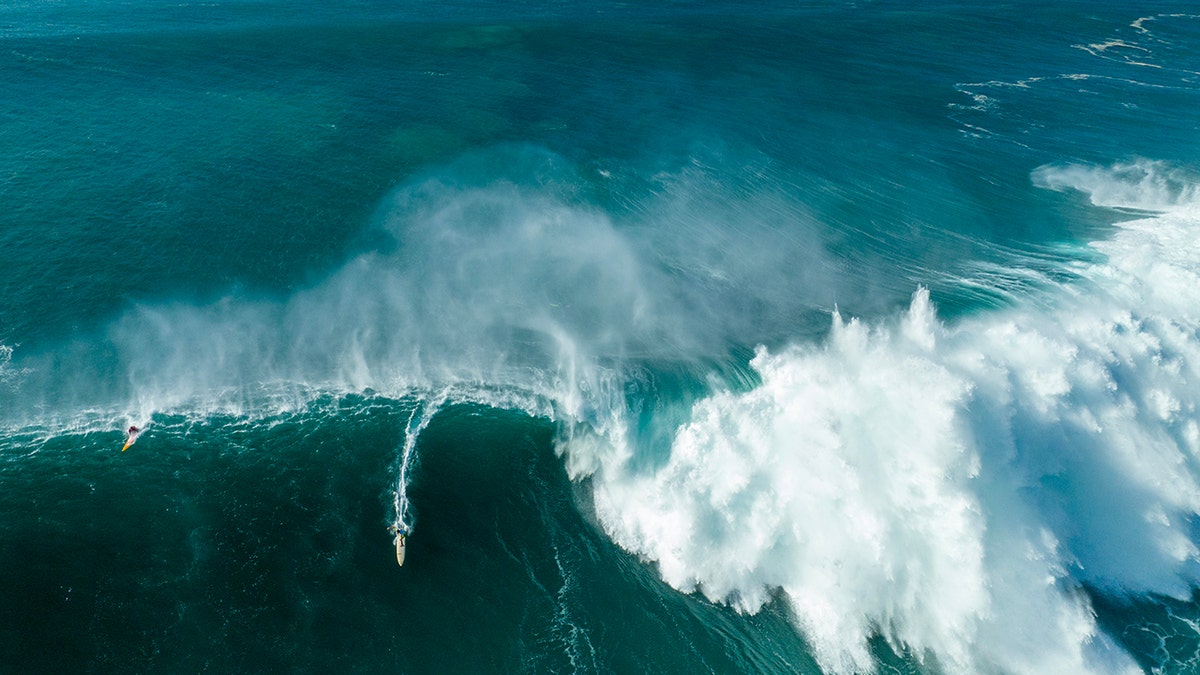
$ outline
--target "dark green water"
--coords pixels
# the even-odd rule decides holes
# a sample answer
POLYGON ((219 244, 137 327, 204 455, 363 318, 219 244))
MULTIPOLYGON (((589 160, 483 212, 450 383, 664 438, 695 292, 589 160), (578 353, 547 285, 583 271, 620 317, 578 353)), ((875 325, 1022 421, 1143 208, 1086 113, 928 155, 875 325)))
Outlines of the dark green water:
MULTIPOLYGON (((42 443, 35 455, 5 465, 3 506, 8 513, 37 504, 37 517, 4 526, 3 649, 12 672, 362 672, 614 670, 630 672, 693 670, 780 672, 815 668, 781 606, 749 619, 664 587, 649 568, 615 547, 579 509, 581 492, 567 478, 552 448, 552 425, 472 405, 445 408, 422 433, 410 496, 420 509, 405 568, 396 567, 384 526, 397 443, 415 402, 351 397, 316 401, 309 410, 255 421, 217 417, 197 422, 178 417, 156 418, 151 431, 125 454, 113 453, 114 433, 73 433, 42 443)), ((17 438, 4 449, 12 453, 31 441, 17 438)))

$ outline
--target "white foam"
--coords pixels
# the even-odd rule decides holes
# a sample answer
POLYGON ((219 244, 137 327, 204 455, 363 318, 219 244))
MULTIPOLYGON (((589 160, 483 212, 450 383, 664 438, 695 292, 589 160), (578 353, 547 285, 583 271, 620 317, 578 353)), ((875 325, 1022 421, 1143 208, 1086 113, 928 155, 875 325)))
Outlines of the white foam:
POLYGON ((1200 201, 1195 175, 1162 163, 1145 159, 1107 167, 1088 165, 1044 166, 1034 172, 1033 179, 1038 186, 1056 190, 1077 190, 1088 194, 1093 204, 1109 208, 1156 212, 1194 210, 1200 201))
POLYGON ((11 361, 13 350, 11 346, 0 344, 0 383, 8 382, 14 376, 11 367, 11 361))
POLYGON ((411 503, 407 496, 407 491, 410 479, 410 472, 414 469, 416 461, 416 444, 420 434, 439 411, 445 399, 441 398, 427 402, 423 401, 413 408, 406 426, 403 444, 400 448, 397 471, 397 484, 393 494, 394 516, 392 525, 397 531, 410 534, 414 531, 415 520, 411 503))
MULTIPOLYGON (((120 409, 139 419, 166 409, 233 411, 298 408, 323 392, 372 390, 433 400, 471 400, 561 420, 560 450, 572 477, 593 476, 597 514, 616 542, 656 562, 668 583, 753 612, 782 588, 823 667, 840 673, 872 668, 867 640, 876 633, 936 660, 949 672, 1109 672, 1132 666, 1098 630, 1080 583, 1115 591, 1185 596, 1197 577, 1197 552, 1185 525, 1200 509, 1200 440, 1194 384, 1200 372, 1200 248, 1195 186, 1185 174, 1161 163, 1141 162, 1113 167, 1065 166, 1039 168, 1033 180, 1049 189, 1085 191, 1095 204, 1160 214, 1122 225, 1110 239, 1095 245, 1105 262, 1075 265, 1071 284, 1039 283, 1012 291, 1016 306, 943 326, 923 289, 902 316, 873 326, 836 315, 828 342, 759 351, 751 363, 762 383, 743 393, 720 391, 698 402, 662 464, 646 463, 632 443, 621 363, 630 355, 701 362, 740 334, 714 320, 726 308, 664 278, 631 238, 601 214, 506 184, 464 189, 422 183, 401 192, 387 219, 397 234, 397 252, 361 255, 324 283, 280 301, 225 300, 202 308, 190 304, 142 306, 113 325, 107 337, 128 377, 120 409), (672 304, 694 304, 690 316, 672 304)), ((688 259, 686 241, 646 242, 678 273, 700 279, 730 243, 695 205, 675 212, 707 253, 688 259)), ((739 256, 738 284, 715 287, 729 300, 786 275, 787 254, 751 270, 755 256, 739 256)), ((40 360, 57 387, 83 359, 40 360)), ((753 298, 784 313, 795 286, 753 298)), ((755 239, 774 232, 765 218, 748 222, 755 239)), ((818 288, 837 286, 822 273, 810 278, 818 288)))
POLYGON ((717 393, 699 402, 677 434, 666 464, 650 472, 616 461, 602 462, 594 489, 599 519, 621 545, 656 562, 668 583, 753 612, 782 588, 822 666, 837 673, 872 670, 868 639, 876 632, 918 654, 932 655, 947 672, 1136 672, 1136 666, 1098 630, 1081 583, 1116 593, 1157 593, 1186 599, 1200 576, 1187 522, 1200 512, 1200 435, 1196 417, 1200 396, 1200 220, 1195 215, 1196 189, 1160 163, 1111 167, 1055 167, 1038 170, 1034 179, 1047 188, 1085 190, 1097 204, 1160 211, 1162 216, 1123 224, 1111 239, 1097 245, 1108 260, 1074 269, 1081 281, 1007 310, 969 318, 950 328, 938 323, 926 291, 918 291, 905 315, 873 327, 835 315, 828 342, 759 352, 752 362, 763 383, 747 393, 717 393))

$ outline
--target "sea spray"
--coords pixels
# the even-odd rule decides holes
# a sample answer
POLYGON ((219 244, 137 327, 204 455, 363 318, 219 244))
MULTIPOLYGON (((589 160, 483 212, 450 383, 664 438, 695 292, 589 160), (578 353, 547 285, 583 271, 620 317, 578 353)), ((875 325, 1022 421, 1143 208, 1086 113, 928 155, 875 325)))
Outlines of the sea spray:
POLYGON ((929 304, 924 290, 916 296, 905 327, 890 331, 836 318, 829 344, 821 350, 797 349, 773 355, 762 349, 753 362, 764 383, 750 393, 716 395, 695 406, 692 421, 679 431, 668 465, 651 476, 625 476, 597 487, 598 511, 619 543, 655 559, 668 583, 754 612, 768 599, 771 588, 782 588, 823 665, 838 673, 872 669, 868 641, 879 630, 898 646, 933 655, 950 672, 973 672, 989 661, 1069 672, 1087 670, 1081 647, 1096 634, 1084 602, 1054 589, 1064 578, 1052 533, 1043 527, 1021 535, 1036 520, 1013 494, 990 497, 989 468, 973 439, 967 408, 975 388, 929 350, 938 335, 934 331, 914 332, 929 304), (1017 635, 1034 616, 1051 618, 1037 650, 1016 649, 1029 637, 1017 635))
POLYGON ((18 372, 12 367, 11 363, 13 352, 13 347, 4 344, 0 344, 0 385, 11 386, 16 380, 18 376, 18 372))
POLYGON ((1194 224, 1186 213, 1197 152, 1197 16, 1143 12, 1117 3, 946 3, 895 10, 895 3, 526 4, 355 2, 351 13, 309 0, 231 0, 187 7, 155 0, 5 3, 2 107, 0 343, 14 348, 0 375, 0 502, 0 651, 17 671, 717 672, 1104 672, 1128 663, 1105 655, 1106 633, 1151 673, 1195 666, 1195 370, 1194 224), (400 484, 420 531, 421 555, 399 574, 380 529, 396 517, 400 484), (118 451, 124 421, 151 420, 153 432, 126 454, 118 451), (1112 227, 1113 207, 1144 220, 1112 227))
MULTIPOLYGON (((1186 188, 1129 202, 1166 205, 1163 215, 1123 224, 1095 248, 1106 259, 1072 266, 1069 284, 1047 282, 1012 307, 942 325, 924 288, 916 293, 907 312, 892 321, 845 320, 837 311, 825 343, 758 349, 743 387, 728 389, 718 379, 673 436, 668 457, 649 461, 632 442, 628 393, 644 363, 620 358, 626 346, 657 332, 644 315, 603 336, 587 336, 579 307, 562 311, 547 302, 532 278, 506 286, 530 311, 507 306, 487 310, 487 296, 467 293, 506 265, 503 255, 456 280, 432 268, 407 269, 404 254, 369 254, 352 261, 329 281, 281 303, 227 299, 211 306, 143 306, 117 323, 109 334, 130 374, 131 410, 287 410, 327 391, 356 391, 373 384, 392 397, 447 386, 446 400, 475 401, 549 417, 560 423, 559 450, 572 477, 591 479, 599 521, 619 544, 656 562, 668 583, 753 612, 780 589, 824 667, 842 672, 872 669, 871 638, 880 634, 900 651, 927 656, 954 673, 996 667, 1013 672, 1120 671, 1130 663, 1097 628, 1083 585, 1118 593, 1160 593, 1182 598, 1196 578, 1196 550, 1186 524, 1199 509, 1196 396, 1187 387, 1197 376, 1195 224, 1186 188), (450 324, 416 325, 422 288, 454 306, 463 334, 452 336, 450 324), (470 318, 471 307, 493 313, 470 318)), ((547 216, 531 215, 528 201, 500 188, 467 196, 501 215, 498 232, 536 231, 530 242, 592 230, 602 256, 575 264, 557 283, 567 292, 612 252, 630 250, 606 219, 562 208, 547 216)), ((435 404, 410 417, 395 469, 394 523, 414 524, 407 492, 419 433, 439 408, 435 404)), ((462 244, 441 216, 417 222, 414 261, 439 250, 441 236, 462 244)), ((615 280, 598 306, 617 317, 641 292, 615 280)), ((1092 169, 1087 180, 1117 183, 1110 195, 1129 189, 1127 172, 1092 169)), ((1061 173, 1047 167, 1037 174, 1044 185, 1082 188, 1061 173)), ((705 362, 675 341, 651 355, 705 362)))
POLYGON ((835 314, 826 343, 759 351, 751 363, 763 382, 747 393, 717 393, 694 405, 690 422, 679 428, 667 464, 649 472, 608 465, 594 491, 600 520, 620 544, 653 560, 668 583, 753 612, 781 588, 824 667, 839 673, 873 669, 868 643, 876 633, 903 649, 930 656, 949 672, 1123 672, 1134 666, 1097 628, 1084 585, 1117 594, 1159 593, 1185 599, 1200 576, 1189 524, 1200 511, 1200 438, 1194 382, 1200 381, 1200 249, 1190 187, 1162 193, 1163 180, 1119 168, 1039 170, 1041 183, 1103 190, 1103 196, 1129 194, 1121 203, 1170 209, 1156 217, 1122 224, 1109 240, 1095 244, 1107 260, 1076 265, 1079 283, 1048 288, 1043 297, 946 326, 937 321, 927 290, 920 290, 900 320, 870 325, 835 314))

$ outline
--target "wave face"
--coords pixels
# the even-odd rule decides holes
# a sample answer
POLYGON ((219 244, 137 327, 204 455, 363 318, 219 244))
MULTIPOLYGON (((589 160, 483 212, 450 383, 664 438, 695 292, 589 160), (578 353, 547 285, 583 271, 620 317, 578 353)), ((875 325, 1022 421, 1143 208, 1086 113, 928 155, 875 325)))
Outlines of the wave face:
POLYGON ((17 95, 0 104, 0 135, 14 146, 0 161, 0 193, 14 205, 0 243, 7 254, 0 290, 0 650, 26 671, 778 672, 1041 673, 1186 672, 1197 665, 1200 491, 1200 199, 1194 121, 1200 18, 1067 3, 1056 6, 728 5, 354 4, 341 14, 305 0, 197 5, 138 3, 16 3, 0 10, 0 84, 17 95), (397 570, 388 525, 408 530, 406 565, 397 570), (131 423, 147 431, 126 453, 117 448, 131 423))

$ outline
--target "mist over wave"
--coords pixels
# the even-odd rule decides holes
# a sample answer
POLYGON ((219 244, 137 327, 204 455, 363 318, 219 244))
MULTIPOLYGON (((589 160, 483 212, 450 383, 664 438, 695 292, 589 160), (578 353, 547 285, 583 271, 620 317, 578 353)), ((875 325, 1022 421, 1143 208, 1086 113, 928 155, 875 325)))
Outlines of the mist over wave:
POLYGON ((1200 370, 1197 15, 1100 3, 573 3, 237 0, 182 5, 175 0, 22 0, 0 7, 4 90, 0 190, 9 205, 0 243, 0 479, 0 652, 20 671, 439 672, 1072 673, 1193 672, 1200 661, 1200 433, 1195 385, 1200 370), (401 569, 389 524, 414 534, 401 569), (124 428, 148 425, 137 446, 120 451, 124 428))
MULTIPOLYGON (((279 299, 236 292, 206 305, 191 299, 138 304, 93 338, 82 338, 46 354, 25 358, 19 407, 65 408, 123 406, 136 416, 187 405, 244 411, 265 397, 304 399, 307 391, 372 389, 400 394, 412 389, 490 389, 569 404, 568 412, 578 415, 579 391, 598 396, 628 363, 675 363, 699 379, 737 347, 794 333, 798 315, 834 304, 838 286, 855 286, 827 257, 810 214, 775 189, 719 191, 716 179, 699 170, 654 176, 659 190, 631 215, 613 216, 593 204, 610 176, 583 177, 560 157, 536 147, 510 146, 466 156, 457 163, 409 181, 380 207, 376 220, 378 244, 312 287, 279 299), (498 163, 508 178, 495 178, 498 163)), ((604 408, 620 407, 620 384, 613 399, 598 403, 604 408)), ((860 291, 840 292, 844 300, 867 297, 860 291)))
POLYGON ((1033 172, 1033 181, 1039 186, 1057 191, 1074 190, 1086 193, 1093 204, 1109 208, 1157 213, 1170 212, 1183 213, 1194 212, 1200 203, 1197 174, 1161 162, 1146 159, 1105 167, 1089 165, 1045 166, 1033 172))
POLYGON ((1154 217, 1122 223, 1110 239, 1094 245, 1107 259, 1073 269, 1082 281, 1048 291, 1049 296, 944 326, 936 317, 927 291, 919 290, 905 315, 872 325, 835 314, 828 341, 758 352, 752 363, 763 383, 749 392, 717 393, 698 403, 675 437, 668 463, 653 472, 630 470, 619 461, 603 465, 595 491, 600 518, 620 544, 656 562, 669 583, 753 611, 781 588, 823 666, 838 673, 872 670, 868 641, 877 632, 899 647, 932 657, 950 672, 1118 672, 1138 669, 1098 630, 1085 588, 1119 596, 1152 593, 1187 599, 1200 571, 1191 522, 1200 511, 1200 439, 1194 383, 1200 372, 1200 245, 1193 184, 1177 184, 1170 168, 1146 162, 1135 167, 1042 167, 1034 178, 1046 187, 1081 190, 1105 206, 1163 211, 1154 217))
POLYGON ((475 400, 560 421, 560 451, 574 479, 590 476, 597 516, 616 543, 655 562, 668 584, 753 613, 781 589, 821 666, 833 672, 866 672, 875 666, 869 642, 876 635, 951 672, 1122 672, 1134 664, 1098 627, 1086 591, 1186 597, 1200 570, 1189 523, 1200 511, 1198 398, 1188 385, 1200 370, 1199 263, 1193 182, 1163 164, 1042 167, 1032 177, 1038 186, 1086 192, 1097 205, 1161 213, 1119 225, 1110 239, 1093 244, 1105 260, 1071 265, 1072 282, 1050 286, 1008 308, 941 324, 926 289, 917 290, 906 313, 888 321, 846 320, 836 309, 828 336, 757 349, 743 378, 711 377, 736 347, 776 334, 773 322, 832 304, 841 273, 827 263, 802 211, 765 192, 747 199, 791 216, 781 221, 749 217, 722 231, 739 210, 697 207, 688 187, 670 195, 641 223, 618 222, 576 192, 583 181, 551 154, 525 150, 513 181, 471 182, 461 167, 410 183, 385 204, 378 216, 388 240, 309 289, 280 299, 231 296, 212 304, 170 303, 140 306, 110 325, 104 340, 14 364, 6 349, 3 377, 24 394, 75 393, 143 420, 162 410, 250 411, 298 404, 324 392, 375 389, 396 397, 426 390, 429 401, 475 400), (684 377, 708 392, 687 412, 658 401, 646 368, 668 368, 681 363, 684 377), (738 244, 737 227, 775 246, 776 256, 719 256, 738 244), (670 440, 667 454, 641 444, 646 423, 670 440), (115 363, 111 372, 87 370, 94 363, 115 363))

